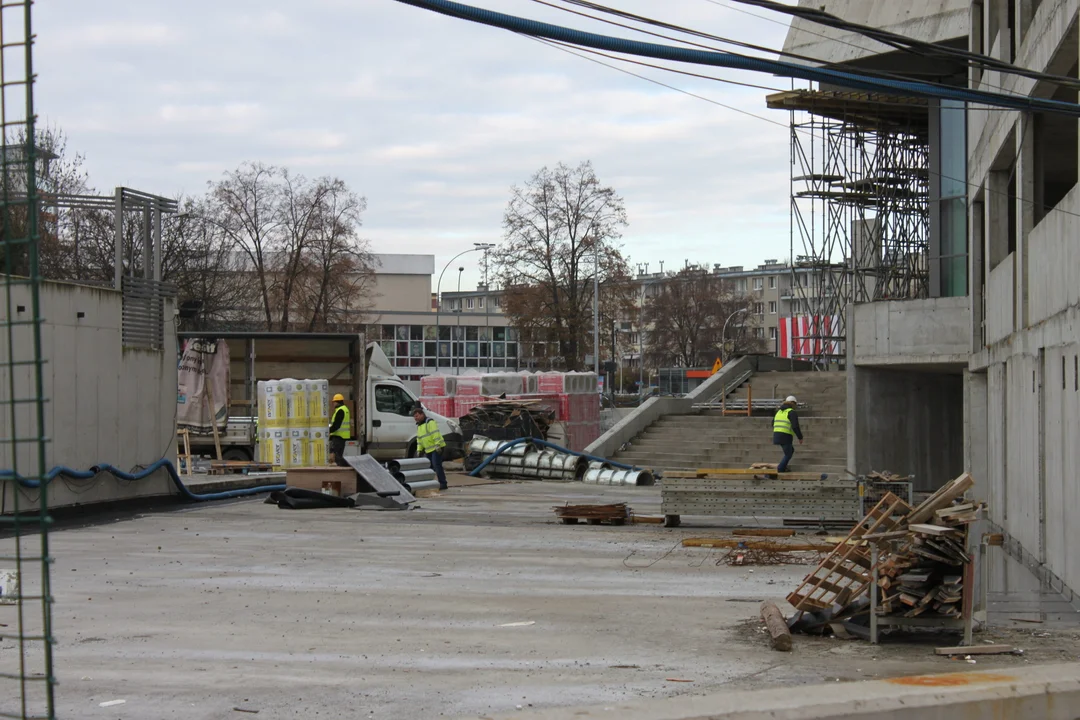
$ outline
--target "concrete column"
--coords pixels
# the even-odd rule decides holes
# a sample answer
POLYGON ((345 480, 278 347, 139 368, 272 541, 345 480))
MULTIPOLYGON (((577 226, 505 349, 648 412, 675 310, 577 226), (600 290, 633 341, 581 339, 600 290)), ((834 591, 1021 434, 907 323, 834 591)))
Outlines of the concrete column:
POLYGON ((124 257, 123 228, 123 214, 124 210, 123 203, 123 189, 119 187, 115 189, 114 210, 114 256, 115 260, 114 275, 114 289, 118 291, 122 290, 123 262, 124 257))
POLYGON ((855 336, 854 308, 853 304, 848 304, 845 309, 846 325, 846 359, 845 363, 847 395, 846 400, 846 435, 847 441, 846 468, 849 473, 857 474, 857 444, 856 437, 859 426, 858 398, 858 389, 857 376, 859 370, 855 365, 855 336))
POLYGON ((983 330, 984 314, 985 251, 986 241, 985 224, 986 212, 982 187, 977 192, 978 200, 971 201, 969 196, 968 244, 969 248, 968 267, 971 329, 970 327, 970 353, 981 352, 985 343, 983 330))
POLYGON ((965 432, 964 437, 964 466, 976 479, 976 483, 986 483, 988 479, 988 459, 987 455, 988 437, 987 399, 988 387, 986 373, 965 372, 964 415, 965 432))
POLYGON ((1016 330, 1027 327, 1029 319, 1029 283, 1028 236, 1034 225, 1035 156, 1034 119, 1031 114, 1022 113, 1017 123, 1017 133, 1016 200, 1017 204, 1016 219, 1016 235, 1017 243, 1015 273, 1015 310, 1016 330))

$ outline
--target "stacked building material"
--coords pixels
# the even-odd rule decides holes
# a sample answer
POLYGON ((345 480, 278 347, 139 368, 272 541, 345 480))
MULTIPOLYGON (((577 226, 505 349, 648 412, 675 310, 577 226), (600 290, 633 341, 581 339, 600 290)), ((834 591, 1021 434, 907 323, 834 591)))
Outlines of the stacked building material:
POLYGON ((446 416, 461 418, 471 413, 475 409, 493 400, 532 401, 543 405, 553 411, 555 421, 562 425, 562 444, 574 450, 582 450, 601 435, 600 407, 595 373, 557 372, 531 373, 474 373, 462 375, 429 375, 421 381, 421 403, 430 410, 446 416))
POLYGON ((799 613, 792 621, 792 629, 813 631, 831 623, 861 616, 872 620, 868 625, 909 625, 918 617, 920 626, 933 626, 935 619, 941 620, 941 627, 956 627, 947 621, 963 620, 970 623, 973 587, 972 559, 968 547, 968 526, 979 517, 980 504, 963 501, 963 496, 973 485, 973 479, 966 473, 939 490, 914 509, 903 500, 888 492, 837 547, 819 564, 787 599, 799 613))

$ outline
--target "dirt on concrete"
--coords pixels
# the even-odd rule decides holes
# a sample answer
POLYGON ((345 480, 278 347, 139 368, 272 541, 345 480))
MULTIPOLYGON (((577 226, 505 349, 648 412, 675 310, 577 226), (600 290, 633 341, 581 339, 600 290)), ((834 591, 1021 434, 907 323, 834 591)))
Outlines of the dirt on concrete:
MULTIPOLYGON (((966 669, 970 664, 933 656, 933 645, 956 644, 956 636, 916 643, 891 641, 877 648, 861 641, 797 637, 793 653, 774 653, 759 630, 758 605, 764 598, 781 602, 807 571, 806 566, 732 567, 718 562, 725 550, 681 547, 682 538, 722 532, 700 527, 559 525, 550 510, 554 504, 626 502, 642 515, 659 513, 657 488, 609 488, 537 482, 454 487, 423 501, 407 513, 337 509, 286 511, 254 499, 148 512, 133 518, 53 533, 57 696, 62 717, 205 718, 242 717, 242 710, 258 710, 259 718, 334 717, 385 718, 476 717, 528 707, 562 707, 716 691, 725 687, 762 687, 966 669)), ((1050 637, 1033 637, 1037 627, 989 631, 979 641, 1005 640, 1025 649, 1024 656, 978 657, 977 667, 1077 659, 1080 640, 1075 630, 1053 630, 1050 637)), ((0 605, 0 623, 11 612, 0 605)), ((0 553, 13 543, 0 540, 0 553)))

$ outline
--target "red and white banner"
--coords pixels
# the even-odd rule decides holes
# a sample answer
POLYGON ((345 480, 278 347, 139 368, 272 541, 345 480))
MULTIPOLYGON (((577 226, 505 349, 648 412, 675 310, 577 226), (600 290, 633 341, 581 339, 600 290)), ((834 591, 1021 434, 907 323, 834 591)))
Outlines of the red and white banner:
POLYGON ((804 315, 800 316, 779 318, 779 337, 777 353, 779 357, 792 358, 838 355, 843 354, 845 332, 840 316, 814 316, 804 315))

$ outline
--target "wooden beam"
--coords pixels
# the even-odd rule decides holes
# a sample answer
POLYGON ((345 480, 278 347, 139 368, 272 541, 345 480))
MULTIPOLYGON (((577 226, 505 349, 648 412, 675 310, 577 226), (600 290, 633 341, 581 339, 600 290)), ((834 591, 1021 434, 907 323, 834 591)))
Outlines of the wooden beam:
POLYGON ((934 516, 937 510, 947 508, 956 499, 963 496, 965 492, 974 485, 974 479, 970 474, 965 472, 957 478, 940 489, 911 512, 907 519, 908 523, 922 523, 934 516))
POLYGON ((769 528, 751 528, 749 529, 736 529, 731 533, 735 536, 762 537, 791 537, 795 535, 795 529, 769 528))
POLYGON ((761 610, 761 616, 771 636, 771 647, 775 650, 789 652, 792 648, 792 637, 786 622, 776 605, 771 602, 767 601, 762 603, 761 610))
POLYGON ((959 655, 980 655, 1003 654, 1012 654, 1016 652, 1013 646, 1001 644, 993 644, 989 645, 977 645, 968 647, 960 646, 935 648, 935 654, 940 656, 959 655))

